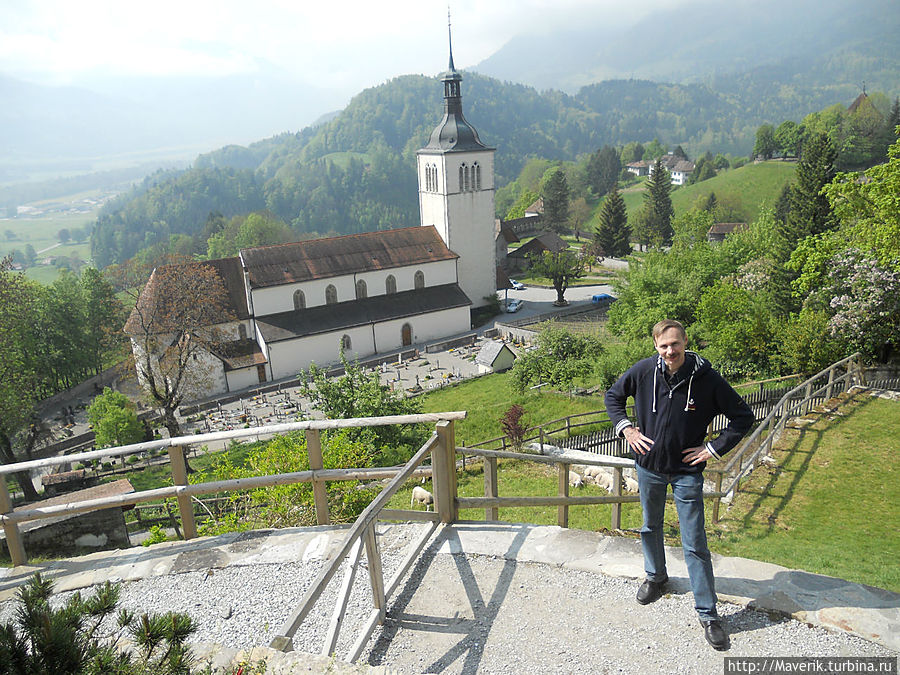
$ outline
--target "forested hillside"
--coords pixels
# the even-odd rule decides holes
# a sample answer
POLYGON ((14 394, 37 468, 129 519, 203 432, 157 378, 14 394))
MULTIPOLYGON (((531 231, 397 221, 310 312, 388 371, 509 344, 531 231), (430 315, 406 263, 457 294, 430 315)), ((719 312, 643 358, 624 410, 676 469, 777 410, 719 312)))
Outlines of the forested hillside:
MULTIPOLYGON (((266 208, 290 226, 298 237, 348 233, 408 226, 418 222, 414 152, 423 146, 441 114, 441 86, 435 78, 404 76, 360 93, 334 120, 296 134, 285 134, 245 147, 231 146, 199 157, 191 171, 157 175, 103 209, 92 238, 94 260, 101 266, 124 261, 148 245, 166 243, 172 235, 194 235, 201 231, 208 215, 215 211, 227 218, 266 208)), ((703 84, 671 85, 640 81, 613 81, 587 87, 576 96, 501 82, 474 74, 466 74, 463 87, 464 111, 485 142, 497 148, 496 177, 498 187, 514 180, 530 156, 570 161, 604 146, 659 139, 663 144, 683 146, 693 157, 705 151, 749 153, 759 124, 803 117, 816 110, 778 88, 766 96, 754 90, 749 101, 738 93, 722 94, 703 84)))

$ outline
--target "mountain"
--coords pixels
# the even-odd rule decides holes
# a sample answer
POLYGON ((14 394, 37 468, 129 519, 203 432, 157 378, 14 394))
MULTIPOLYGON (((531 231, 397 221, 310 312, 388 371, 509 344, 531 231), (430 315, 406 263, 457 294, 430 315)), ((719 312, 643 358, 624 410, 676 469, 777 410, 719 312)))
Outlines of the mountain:
POLYGON ((0 158, 0 182, 26 179, 37 174, 96 170, 107 157, 127 155, 145 159, 162 151, 170 156, 193 157, 199 152, 231 143, 244 143, 282 131, 302 129, 327 110, 343 105, 342 97, 333 91, 323 90, 283 76, 254 76, 103 79, 77 87, 36 84, 0 75, 0 132, 0 146, 5 150, 0 158))
POLYGON ((748 74, 759 71, 761 77, 807 86, 851 85, 858 88, 866 82, 869 90, 882 90, 893 96, 900 92, 900 13, 896 0, 868 0, 859 4, 839 0, 733 0, 729 2, 703 2, 653 14, 633 26, 615 31, 593 22, 538 35, 518 36, 472 69, 480 73, 503 80, 576 93, 581 87, 612 79, 640 79, 662 82, 691 83, 716 81, 716 90, 727 90, 729 78, 735 91, 748 74))

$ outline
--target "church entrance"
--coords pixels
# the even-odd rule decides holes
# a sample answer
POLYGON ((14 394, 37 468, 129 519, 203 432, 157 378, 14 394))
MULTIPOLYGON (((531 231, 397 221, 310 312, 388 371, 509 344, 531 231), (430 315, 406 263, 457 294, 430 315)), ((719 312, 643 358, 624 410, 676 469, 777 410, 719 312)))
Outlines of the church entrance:
POLYGON ((412 331, 411 326, 408 322, 402 326, 401 332, 401 336, 402 346, 410 346, 412 343, 412 331))

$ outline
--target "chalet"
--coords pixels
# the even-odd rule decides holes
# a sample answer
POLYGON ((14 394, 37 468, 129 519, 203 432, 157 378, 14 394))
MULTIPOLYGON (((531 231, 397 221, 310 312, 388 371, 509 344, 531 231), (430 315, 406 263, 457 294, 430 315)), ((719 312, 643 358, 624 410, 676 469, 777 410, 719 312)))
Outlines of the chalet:
POLYGON ((541 253, 544 251, 559 252, 567 249, 569 245, 558 234, 551 232, 543 232, 517 249, 509 253, 507 257, 507 269, 511 270, 523 270, 529 268, 528 257, 531 254, 541 253))
POLYGON ((707 234, 707 240, 711 243, 716 243, 724 241, 725 237, 733 232, 742 230, 747 228, 747 223, 715 223, 710 228, 707 234))
POLYGON ((628 171, 638 177, 649 175, 650 171, 650 163, 644 160, 640 160, 634 162, 628 163, 625 168, 628 171))

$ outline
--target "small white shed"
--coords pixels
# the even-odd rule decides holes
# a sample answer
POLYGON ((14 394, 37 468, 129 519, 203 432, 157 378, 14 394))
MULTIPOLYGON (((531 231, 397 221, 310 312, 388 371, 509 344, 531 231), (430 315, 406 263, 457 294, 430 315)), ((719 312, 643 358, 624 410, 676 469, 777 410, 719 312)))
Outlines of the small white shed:
POLYGON ((515 353, 509 348, 505 342, 493 341, 488 343, 480 350, 475 359, 479 374, 483 374, 493 372, 502 372, 511 368, 516 358, 515 353))

